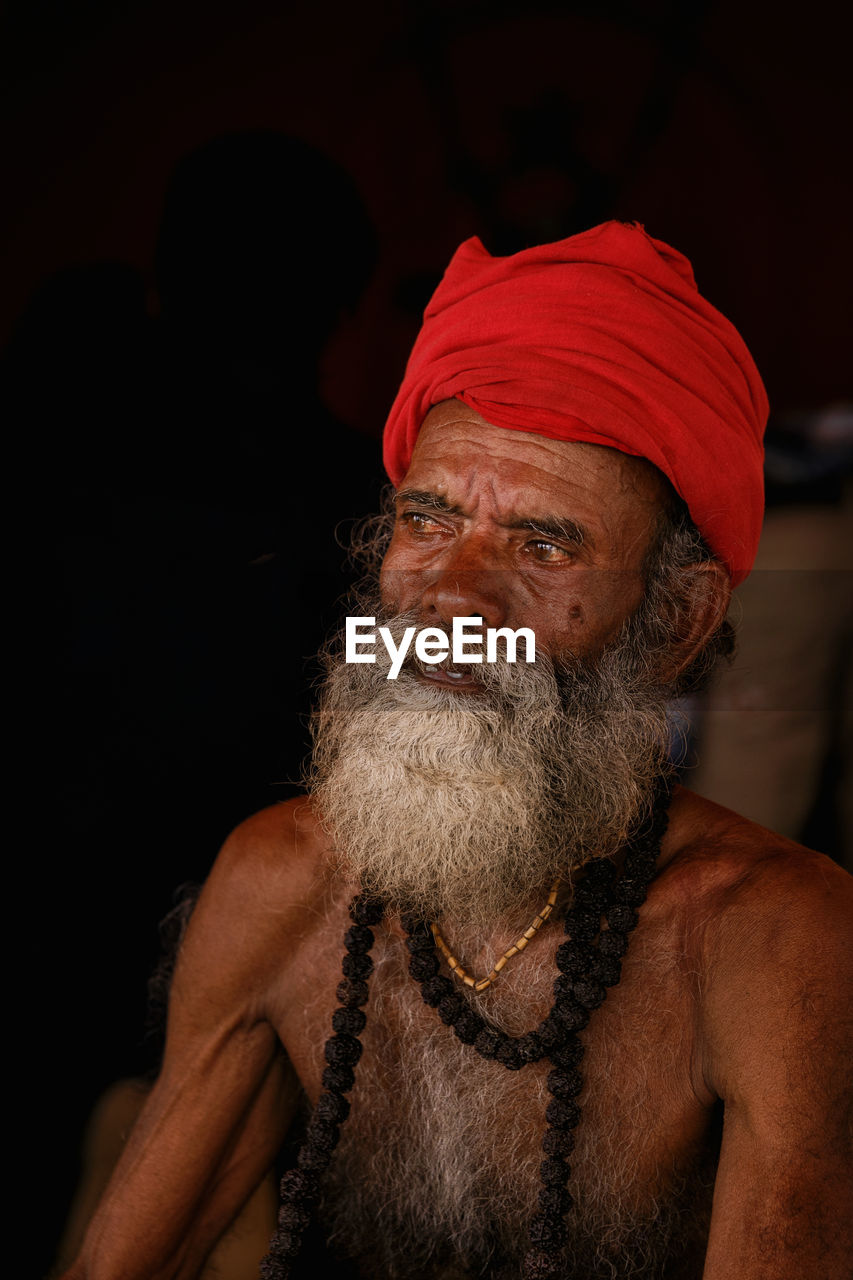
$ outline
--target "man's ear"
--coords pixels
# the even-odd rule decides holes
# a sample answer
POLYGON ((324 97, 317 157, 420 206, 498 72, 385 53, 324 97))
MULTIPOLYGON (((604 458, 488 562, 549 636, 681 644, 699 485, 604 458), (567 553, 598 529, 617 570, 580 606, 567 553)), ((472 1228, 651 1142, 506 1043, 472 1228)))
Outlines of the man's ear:
POLYGON ((731 598, 731 583, 727 569, 716 560, 695 563, 682 570, 684 584, 672 622, 672 642, 663 661, 665 678, 674 682, 693 662, 724 621, 731 598))

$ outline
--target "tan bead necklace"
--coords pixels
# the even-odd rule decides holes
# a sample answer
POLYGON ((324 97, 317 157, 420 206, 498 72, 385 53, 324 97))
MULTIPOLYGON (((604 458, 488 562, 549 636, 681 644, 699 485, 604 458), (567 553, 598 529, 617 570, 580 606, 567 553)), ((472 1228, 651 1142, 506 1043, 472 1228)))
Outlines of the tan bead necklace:
POLYGON ((448 964, 452 972, 466 985, 478 992, 485 990, 493 983, 509 960, 522 951, 549 917, 554 909, 560 884, 559 876, 552 887, 546 903, 528 927, 512 946, 506 950, 487 976, 478 980, 471 976, 452 954, 439 930, 437 923, 433 921, 430 926, 435 942, 448 964))

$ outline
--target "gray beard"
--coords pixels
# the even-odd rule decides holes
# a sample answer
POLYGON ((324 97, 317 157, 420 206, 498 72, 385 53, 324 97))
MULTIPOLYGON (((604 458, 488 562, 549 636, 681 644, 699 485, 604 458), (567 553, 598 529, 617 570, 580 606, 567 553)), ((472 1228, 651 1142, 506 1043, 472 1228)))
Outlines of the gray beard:
MULTIPOLYGON (((498 662, 468 669, 483 685, 478 693, 465 693, 421 681, 416 660, 407 662, 396 680, 385 679, 391 662, 383 645, 376 645, 376 664, 346 664, 340 637, 326 655, 327 675, 313 720, 314 747, 310 783, 320 819, 335 848, 342 872, 384 898, 392 910, 411 910, 430 920, 449 915, 459 926, 489 927, 521 904, 538 899, 557 876, 566 879, 589 857, 614 855, 650 806, 654 785, 664 767, 668 737, 667 694, 649 675, 642 621, 631 620, 620 637, 594 661, 567 659, 555 662, 539 652, 535 664, 498 662)), ((390 628, 398 644, 404 627, 421 623, 412 615, 383 616, 377 604, 361 601, 359 609, 390 628)))

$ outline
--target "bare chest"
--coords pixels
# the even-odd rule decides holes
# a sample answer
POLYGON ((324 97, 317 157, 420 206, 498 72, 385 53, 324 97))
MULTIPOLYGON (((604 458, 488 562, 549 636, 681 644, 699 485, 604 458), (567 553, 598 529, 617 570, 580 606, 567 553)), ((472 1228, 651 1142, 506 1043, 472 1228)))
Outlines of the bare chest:
MULTIPOLYGON (((401 939, 385 927, 377 931, 376 962, 350 1117, 344 1126, 327 1197, 328 1229, 348 1256, 372 1258, 367 1274, 439 1276, 453 1265, 475 1270, 503 1258, 513 1275, 525 1246, 527 1225, 537 1210, 550 1064, 546 1061, 511 1072, 462 1044, 425 1003, 406 970, 406 951, 401 939)), ((694 998, 684 958, 670 935, 652 924, 635 935, 619 982, 584 1032, 583 1086, 570 1185, 576 1206, 571 1215, 573 1275, 700 1275, 715 1160, 714 1116, 697 1097, 694 998)), ((278 1029, 311 1100, 322 1088, 323 1048, 335 1004, 344 920, 338 934, 325 930, 303 968, 312 981, 299 984, 300 999, 289 1002, 278 1029)), ((514 1036, 534 1027, 550 1006, 559 930, 541 936, 479 1001, 482 1015, 514 1036)))

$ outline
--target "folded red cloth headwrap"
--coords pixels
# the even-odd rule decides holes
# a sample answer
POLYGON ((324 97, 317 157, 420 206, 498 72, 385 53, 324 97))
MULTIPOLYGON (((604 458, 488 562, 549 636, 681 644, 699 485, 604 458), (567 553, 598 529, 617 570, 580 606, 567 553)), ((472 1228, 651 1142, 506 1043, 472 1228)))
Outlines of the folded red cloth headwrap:
POLYGON ((562 241, 532 248, 505 258, 492 257, 476 236, 460 245, 430 303, 384 432, 384 461, 391 480, 398 485, 408 467, 418 432, 429 409, 443 399, 458 398, 494 425, 558 439, 596 443, 649 459, 670 479, 713 552, 727 565, 734 585, 746 576, 755 556, 763 515, 763 434, 768 412, 766 393, 751 356, 734 326, 699 294, 688 259, 664 243, 649 237, 640 225, 612 221, 562 241))

